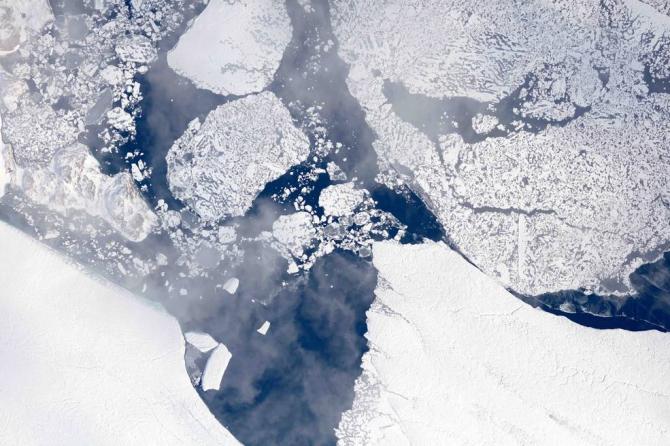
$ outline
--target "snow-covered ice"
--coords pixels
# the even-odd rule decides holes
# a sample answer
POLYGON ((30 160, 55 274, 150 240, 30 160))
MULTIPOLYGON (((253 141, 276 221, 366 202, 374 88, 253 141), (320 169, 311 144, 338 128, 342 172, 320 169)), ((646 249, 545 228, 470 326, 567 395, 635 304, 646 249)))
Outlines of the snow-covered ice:
POLYGON ((330 185, 322 190, 319 197, 319 206, 323 207, 325 215, 341 216, 352 215, 355 209, 363 203, 368 195, 367 191, 363 189, 356 189, 354 184, 350 182, 348 183, 330 185))
POLYGON ((272 324, 268 321, 265 321, 257 330, 258 333, 264 336, 266 335, 271 325, 272 324))
POLYGON ((243 95, 260 92, 272 81, 273 76, 279 65, 285 48, 291 39, 292 30, 289 18, 284 2, 273 0, 211 0, 205 9, 181 38, 176 46, 168 54, 168 64, 179 74, 193 81, 196 86, 224 95, 243 95))
POLYGON ((121 172, 111 177, 102 173, 98 162, 89 152, 87 146, 77 143, 57 151, 48 167, 41 169, 17 169, 16 185, 33 201, 61 213, 77 210, 102 218, 126 238, 133 241, 140 241, 146 238, 157 223, 157 218, 139 193, 129 173, 121 172))
POLYGON ((670 341, 670 334, 653 331, 595 330, 523 304, 498 284, 444 244, 401 245, 394 242, 381 242, 374 245, 374 265, 380 273, 376 299, 368 313, 368 340, 371 350, 363 358, 363 372, 355 387, 356 396, 353 408, 344 414, 337 433, 340 445, 437 444, 484 444, 507 445, 530 444, 555 445, 654 445, 666 443, 670 432, 670 341))
POLYGON ((670 101, 667 93, 650 91, 647 78, 668 78, 670 21, 663 8, 654 9, 637 1, 622 2, 615 7, 593 1, 554 2, 549 6, 535 2, 461 2, 394 0, 383 3, 335 0, 331 4, 333 28, 339 42, 339 54, 351 66, 346 84, 365 110, 366 120, 379 138, 373 144, 384 172, 412 172, 403 178, 437 216, 451 242, 479 267, 517 292, 533 294, 583 288, 603 294, 631 292, 628 275, 646 260, 657 257, 670 238, 670 183, 666 180, 670 141, 670 101), (473 129, 429 129, 431 120, 439 120, 444 106, 464 101, 479 111, 463 124, 473 129), (407 91, 407 96, 435 106, 435 111, 420 108, 427 118, 418 123, 417 110, 387 95, 389 83, 407 91), (502 131, 496 121, 511 115, 516 117, 502 131))
POLYGON ((5 223, 0 223, 0 340, 0 427, 0 445, 66 445, 77 444, 114 445, 124 444, 199 445, 235 445, 239 444, 209 411, 192 387, 184 367, 184 341, 177 321, 158 306, 139 299, 116 286, 86 274, 47 248, 5 223))
POLYGON ((0 56, 4 56, 12 53, 18 50, 23 42, 28 38, 30 34, 40 31, 44 25, 53 20, 53 14, 48 0, 0 0, 0 56))
POLYGON ((309 141, 302 131, 295 127, 289 112, 272 92, 264 92, 224 104, 210 112, 202 124, 197 119, 190 123, 188 129, 171 147, 167 156, 169 186, 175 196, 183 200, 202 218, 208 221, 217 220, 227 216, 243 215, 266 184, 282 175, 292 166, 305 160, 309 152, 309 141))
POLYGON ((239 286, 240 282, 238 278, 234 277, 229 279, 223 284, 223 289, 230 294, 235 294, 239 286))
POLYGON ((200 351, 203 352, 207 352, 216 348, 219 344, 212 336, 206 333, 200 332, 188 332, 184 334, 185 341, 192 345, 200 351))
POLYGON ((224 344, 220 344, 211 352, 204 369, 201 381, 201 386, 204 391, 211 390, 219 390, 224 374, 232 355, 224 344))

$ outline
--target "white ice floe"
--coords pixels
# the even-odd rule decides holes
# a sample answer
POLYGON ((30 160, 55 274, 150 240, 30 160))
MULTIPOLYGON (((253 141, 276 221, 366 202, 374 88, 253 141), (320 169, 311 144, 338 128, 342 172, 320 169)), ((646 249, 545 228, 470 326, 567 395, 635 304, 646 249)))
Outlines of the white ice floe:
POLYGON ((368 194, 366 190, 362 189, 356 189, 353 183, 340 184, 330 185, 322 190, 319 197, 319 206, 323 207, 325 215, 339 216, 352 215, 355 209, 364 202, 368 194))
POLYGON ((266 335, 271 325, 272 324, 268 321, 265 321, 257 330, 258 333, 264 336, 266 335))
POLYGON ((53 14, 48 0, 0 0, 0 56, 10 54, 18 50, 23 42, 27 39, 30 34, 39 31, 44 25, 53 20, 53 14))
POLYGON ((201 381, 201 386, 204 391, 211 390, 219 390, 224 374, 232 355, 225 345, 220 344, 211 352, 204 369, 201 381))
POLYGON ((223 284, 223 289, 229 293, 230 294, 235 294, 239 286, 240 282, 238 278, 234 277, 229 279, 223 284))
POLYGON ((168 54, 168 64, 179 74, 192 80, 196 86, 224 95, 243 95, 262 91, 270 82, 281 61, 283 53, 291 38, 292 31, 289 17, 283 2, 272 0, 211 0, 205 9, 181 38, 175 47, 168 54))
POLYGON ((288 168, 305 160, 309 152, 309 142, 304 133, 294 126, 289 112, 278 98, 269 91, 221 105, 210 113, 202 124, 197 120, 193 121, 185 132, 171 147, 167 156, 169 186, 175 196, 183 200, 202 218, 209 221, 229 216, 243 215, 266 184, 284 174, 288 168))
POLYGON ((206 333, 200 332, 188 332, 184 334, 185 340, 190 344, 202 352, 207 352, 216 348, 219 344, 212 336, 206 333))
POLYGON ((581 288, 603 293, 631 291, 628 275, 645 260, 656 257, 670 238, 670 182, 666 181, 670 144, 670 94, 649 91, 645 76, 661 79, 670 76, 669 18, 656 0, 652 2, 656 9, 633 0, 612 7, 593 1, 554 2, 549 6, 535 2, 461 2, 394 0, 383 3, 336 0, 330 3, 334 31, 338 39, 340 56, 351 66, 346 84, 365 110, 367 120, 379 138, 373 143, 383 170, 411 171, 406 181, 439 218, 451 242, 484 271, 518 292, 533 294, 581 288), (483 135, 494 129, 497 119, 514 113, 519 117, 508 124, 509 135, 467 143, 458 134, 431 134, 422 122, 409 122, 413 113, 402 114, 403 104, 387 96, 387 82, 402 85, 409 94, 422 95, 425 102, 435 104, 435 120, 442 112, 439 105, 462 96, 473 104, 481 100, 481 109, 471 122, 476 134, 483 135), (533 129, 526 122, 544 122, 546 127, 533 129), (488 115, 498 106, 504 107, 496 117, 488 115))
POLYGON ((84 145, 78 143, 59 150, 55 153, 49 167, 41 169, 18 169, 16 175, 16 184, 32 201, 64 214, 73 210, 83 211, 93 216, 101 217, 128 240, 137 241, 145 239, 157 223, 156 217, 138 191, 129 173, 123 172, 110 177, 102 173, 98 162, 84 145))
POLYGON ((4 223, 0 223, 0 361, 0 445, 55 445, 78 444, 113 445, 125 444, 198 445, 235 445, 239 444, 212 415, 192 387, 184 367, 184 341, 177 321, 158 306, 139 299, 118 287, 84 273, 52 251, 4 223))
POLYGON ((344 413, 337 433, 340 445, 464 444, 519 445, 646 445, 665 444, 670 432, 670 385, 670 334, 653 331, 598 330, 581 326, 524 304, 444 244, 402 245, 390 241, 374 245, 374 264, 380 275, 375 301, 367 314, 369 351, 363 358, 363 374, 356 382, 354 408, 344 413))

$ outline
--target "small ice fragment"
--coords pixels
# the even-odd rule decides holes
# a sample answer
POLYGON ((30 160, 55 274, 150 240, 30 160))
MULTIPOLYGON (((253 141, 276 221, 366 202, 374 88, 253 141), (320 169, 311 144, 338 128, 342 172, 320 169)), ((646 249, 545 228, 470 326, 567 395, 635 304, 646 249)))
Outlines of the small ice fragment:
POLYGON ((271 325, 269 321, 265 321, 260 328, 257 329, 257 332, 262 335, 266 335, 271 325))
POLYGON ((204 353, 210 351, 218 346, 218 342, 210 335, 206 333, 200 332, 187 332, 184 336, 186 341, 191 345, 196 348, 200 351, 204 353))
POLYGON ((219 344, 213 351, 207 361, 201 380, 201 387, 204 391, 211 390, 219 390, 223 376, 230 360, 232 355, 225 345, 219 344))
POLYGON ((224 283, 223 288, 226 291, 231 294, 235 294, 238 288, 239 284, 239 279, 234 277, 230 279, 229 279, 224 283))

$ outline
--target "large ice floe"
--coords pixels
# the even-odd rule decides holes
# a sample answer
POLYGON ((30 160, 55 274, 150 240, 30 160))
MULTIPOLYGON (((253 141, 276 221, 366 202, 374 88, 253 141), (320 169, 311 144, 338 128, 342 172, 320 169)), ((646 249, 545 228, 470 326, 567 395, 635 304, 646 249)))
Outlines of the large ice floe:
POLYGON ((228 216, 243 215, 266 184, 284 174, 288 168, 305 160, 309 152, 309 141, 302 131, 294 126, 289 112, 273 93, 264 92, 224 104, 209 113, 203 123, 197 119, 190 123, 186 131, 172 146, 167 156, 169 186, 174 196, 185 201, 201 218, 212 221, 228 216))
POLYGON ((374 245, 374 263, 380 275, 374 303, 368 313, 368 342, 371 350, 363 357, 363 373, 356 383, 353 409, 344 413, 337 433, 340 445, 427 445, 432 444, 527 445, 664 445, 670 434, 670 382, 667 377, 670 366, 669 334, 655 331, 633 332, 587 328, 524 304, 444 244, 402 245, 392 242, 381 242, 374 245))
POLYGON ((653 86, 668 79, 670 17, 640 2, 561 1, 557 2, 473 2, 396 0, 383 3, 333 0, 331 10, 341 57, 351 66, 347 82, 352 94, 359 100, 378 139, 373 142, 387 183, 407 182, 432 209, 446 229, 450 241, 480 268, 517 292, 532 294, 582 288, 599 292, 630 292, 629 274, 642 263, 658 256, 670 239, 670 183, 666 180, 670 153, 670 95, 653 86))
POLYGON ((196 86, 224 95, 243 95, 261 91, 270 83, 283 55, 284 50, 291 38, 292 30, 284 2, 272 0, 211 0, 205 9, 181 38, 176 46, 168 54, 168 63, 177 73, 193 81, 196 86))
POLYGON ((91 444, 99 445, 140 444, 183 445, 235 445, 239 444, 208 410, 191 385, 184 366, 184 341, 177 321, 160 308, 136 298, 118 287, 87 275, 54 252, 4 223, 0 223, 0 281, 3 285, 0 294, 0 355, 3 365, 0 369, 0 412, 0 444, 42 445, 91 444))

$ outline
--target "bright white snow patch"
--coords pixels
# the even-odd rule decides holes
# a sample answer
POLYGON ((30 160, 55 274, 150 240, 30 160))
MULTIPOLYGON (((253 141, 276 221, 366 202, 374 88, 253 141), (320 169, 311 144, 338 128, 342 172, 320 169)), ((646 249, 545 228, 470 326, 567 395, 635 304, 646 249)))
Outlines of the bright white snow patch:
POLYGON ((265 336, 267 333, 271 325, 269 321, 265 321, 261 326, 261 327, 257 329, 257 332, 260 334, 265 336))
POLYGON ((211 390, 219 390, 223 376, 230 360, 232 355, 225 345, 219 344, 212 352, 207 361, 202 377, 201 386, 204 391, 211 390))
POLYGON ((175 48, 168 53, 168 63, 175 72, 192 80, 196 86, 224 95, 243 95, 261 91, 269 84, 280 63, 283 53, 291 38, 292 33, 290 20, 283 2, 274 0, 239 0, 235 1, 211 0, 206 8, 181 38, 175 48))
MULTIPOLYGON (((5 152, 6 148, 3 142, 1 134, 0 135, 0 198, 4 195, 6 188, 10 181, 10 178, 7 164, 5 160, 5 152)), ((2 128, 2 119, 0 116, 0 131, 2 128)))
POLYGON ((214 418, 192 387, 184 367, 184 342, 177 321, 157 306, 138 299, 117 287, 86 275, 56 254, 4 223, 0 223, 0 361, 0 444, 18 445, 73 444, 117 445, 121 444, 202 445, 230 445, 239 444, 214 418))
POLYGON ((188 128, 170 149, 167 158, 169 187, 176 197, 183 200, 202 218, 209 221, 228 216, 243 215, 266 184, 282 175, 293 165, 304 161, 309 153, 309 141, 302 131, 295 127, 289 112, 275 95, 268 91, 221 105, 210 113, 202 124, 197 119, 190 123, 188 128))
POLYGON ((239 286, 240 282, 238 278, 232 277, 234 278, 229 279, 224 283, 223 288, 226 291, 231 294, 235 294, 239 286))
POLYGON ((206 333, 200 332, 188 332, 184 334, 184 336, 186 341, 193 346, 202 352, 207 352, 217 347, 219 343, 210 335, 206 333))
POLYGON ((323 208, 326 215, 340 216, 351 215, 355 209, 365 201, 367 195, 367 191, 363 189, 355 189, 353 183, 338 184, 331 185, 322 190, 319 197, 319 205, 323 208))
POLYGON ((443 444, 446 438, 450 444, 493 444, 497 445, 542 444, 562 445, 593 444, 621 445, 666 443, 670 429, 670 379, 670 335, 658 332, 635 332, 591 329, 531 307, 523 303, 443 244, 405 245, 386 242, 374 246, 374 263, 380 274, 376 300, 368 314, 368 341, 371 349, 363 358, 363 374, 356 384, 356 398, 352 409, 343 415, 337 434, 341 445, 380 444, 443 444))

